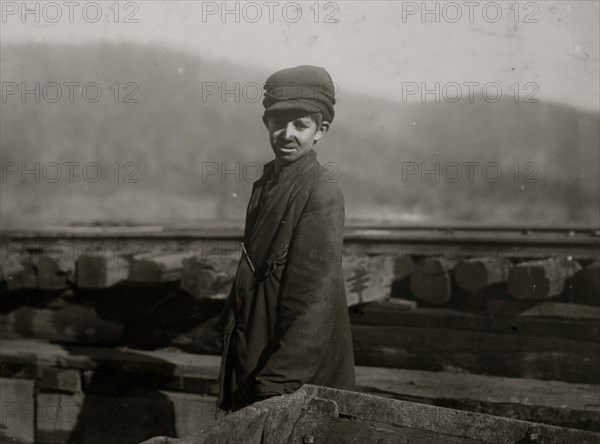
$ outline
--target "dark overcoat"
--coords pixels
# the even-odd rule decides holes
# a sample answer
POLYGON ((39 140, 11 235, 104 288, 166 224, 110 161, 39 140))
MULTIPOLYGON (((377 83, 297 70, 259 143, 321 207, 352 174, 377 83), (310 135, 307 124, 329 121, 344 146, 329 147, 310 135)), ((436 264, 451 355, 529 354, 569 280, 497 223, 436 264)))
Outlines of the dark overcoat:
POLYGON ((311 149, 306 155, 292 163, 286 165, 275 175, 274 160, 266 164, 263 176, 255 182, 247 209, 244 242, 248 257, 242 254, 231 291, 217 327, 222 333, 223 349, 219 381, 218 407, 224 410, 237 410, 256 401, 277 395, 292 393, 306 383, 351 390, 355 388, 354 360, 349 319, 341 264, 344 222, 344 200, 335 178, 317 162, 315 151, 311 149))

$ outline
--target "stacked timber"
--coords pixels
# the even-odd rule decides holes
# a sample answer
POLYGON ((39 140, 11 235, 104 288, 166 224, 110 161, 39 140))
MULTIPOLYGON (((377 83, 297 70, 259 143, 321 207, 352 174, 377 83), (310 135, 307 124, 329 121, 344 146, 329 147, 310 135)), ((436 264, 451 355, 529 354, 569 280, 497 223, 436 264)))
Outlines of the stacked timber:
POLYGON ((410 288, 415 298, 420 301, 435 305, 444 305, 449 301, 452 293, 452 284, 450 272, 456 263, 443 257, 441 258, 426 258, 417 263, 410 277, 410 288))
POLYGON ((32 255, 26 251, 22 251, 15 254, 6 255, 2 263, 2 279, 6 282, 6 286, 8 290, 25 289, 33 289, 38 288, 38 283, 36 267, 32 255))
POLYGON ((191 256, 183 260, 180 288, 196 298, 225 298, 229 291, 233 282, 235 275, 237 263, 233 261, 220 260, 222 261, 207 260, 199 256, 191 256))
POLYGON ((563 259, 551 258, 546 260, 527 261, 517 264, 514 268, 510 270, 508 277, 508 290, 511 296, 517 299, 526 299, 541 300, 556 297, 564 290, 566 280, 582 270, 582 267, 575 261, 563 259))
MULTIPOLYGON (((82 436, 103 436, 107 442, 118 442, 120 436, 135 442, 146 432, 174 434, 199 431, 203 423, 196 420, 209 403, 213 419, 221 341, 214 326, 234 278, 239 257, 210 261, 205 251, 177 240, 162 249, 141 243, 143 255, 70 255, 51 247, 42 255, 39 248, 26 248, 0 260, 0 286, 4 290, 0 299, 1 379, 3 400, 43 405, 83 406, 70 425, 29 415, 22 436, 16 424, 0 424, 0 439, 4 430, 17 430, 26 443, 35 439, 62 442, 82 436), (206 354, 210 365, 197 362, 197 353, 206 354), (135 350, 167 348, 169 352, 135 350), (146 341, 133 341, 134 332, 146 341), (137 426, 123 429, 137 420, 137 426)), ((365 248, 345 251, 342 262, 351 321, 358 388, 366 392, 441 406, 600 431, 597 413, 600 358, 600 262, 591 257, 534 259, 506 255, 493 259, 476 256, 446 258, 407 253, 404 249, 376 253, 365 248), (467 305, 478 300, 484 308, 467 305)))
POLYGON ((44 248, 37 260, 38 287, 43 290, 63 290, 68 288, 68 283, 74 281, 75 267, 75 259, 71 251, 68 248, 57 246, 50 248, 44 248))
POLYGON ((189 250, 185 252, 179 252, 159 254, 146 254, 135 256, 131 262, 129 270, 129 281, 143 283, 154 283, 174 281, 180 280, 183 267, 183 261, 195 254, 189 250))
POLYGON ((476 294, 493 285, 505 282, 507 279, 509 270, 512 268, 512 262, 506 258, 491 259, 487 258, 472 258, 459 261, 453 271, 453 276, 456 282, 457 286, 472 294, 476 294))
POLYGON ((113 253, 105 253, 97 255, 81 255, 77 261, 77 283, 79 287, 91 289, 106 289, 120 282, 127 280, 129 273, 129 263, 124 258, 113 253))

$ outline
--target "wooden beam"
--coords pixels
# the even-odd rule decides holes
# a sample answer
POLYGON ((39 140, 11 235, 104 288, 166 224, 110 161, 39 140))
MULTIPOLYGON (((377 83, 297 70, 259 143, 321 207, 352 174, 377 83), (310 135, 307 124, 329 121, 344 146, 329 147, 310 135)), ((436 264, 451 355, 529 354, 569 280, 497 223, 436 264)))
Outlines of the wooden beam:
POLYGON ((581 266, 575 261, 563 259, 552 258, 545 260, 527 261, 518 264, 510 270, 507 283, 508 291, 513 298, 518 299, 531 299, 535 300, 546 299, 558 296, 564 289, 565 280, 581 270, 581 266))
POLYGON ((44 248, 39 255, 37 263, 38 275, 38 288, 45 290, 62 290, 68 288, 68 282, 74 280, 75 260, 73 256, 73 252, 66 248, 55 246, 50 248, 44 248))
MULTIPOLYGON (((356 366, 357 390, 386 397, 491 414, 525 420, 550 422, 556 425, 583 428, 590 430, 600 430, 599 385, 579 384, 529 379, 496 377, 448 372, 435 372, 356 366)), ((34 344, 22 341, 8 341, 0 352, 3 362, 27 363, 44 367, 88 369, 94 372, 93 382, 87 382, 86 387, 94 383, 96 394, 101 388, 102 372, 107 371, 107 381, 115 386, 118 374, 144 373, 146 385, 153 375, 158 376, 156 389, 171 390, 202 394, 216 395, 220 357, 168 351, 148 351, 58 346, 54 344, 34 344)), ((123 376, 122 381, 131 381, 130 376, 123 376)))
POLYGON ((582 271, 578 275, 579 278, 575 285, 578 299, 582 300, 586 303, 596 305, 600 305, 600 261, 595 261, 590 264, 582 271))
POLYGON ((512 264, 509 259, 503 258, 492 259, 482 258, 473 258, 460 261, 452 271, 457 286, 471 293, 476 294, 482 290, 494 284, 505 282, 512 264))
POLYGON ((29 444, 35 442, 35 411, 36 407, 35 396, 35 382, 31 380, 0 378, 0 406, 1 410, 0 421, 0 442, 29 444))
POLYGON ((528 309, 519 314, 520 317, 548 317, 600 321, 600 307, 596 307, 577 304, 550 302, 543 302, 528 309))
POLYGON ((129 274, 129 262, 124 258, 119 256, 115 253, 106 253, 101 255, 90 255, 84 254, 78 257, 77 262, 77 285, 82 288, 97 289, 105 289, 127 279, 129 274))
POLYGON ((62 303, 60 308, 56 309, 22 306, 6 314, 0 314, 0 339, 32 339, 38 341, 57 341, 69 343, 92 343, 100 345, 109 345, 121 342, 123 326, 99 317, 95 309, 77 304, 64 303, 64 299, 59 299, 62 303))
POLYGON ((444 258, 425 258, 417 263, 413 272, 410 276, 410 289, 417 300, 426 302, 435 305, 444 305, 450 300, 451 294, 451 281, 450 270, 454 267, 455 263, 444 258))
POLYGON ((419 308, 413 311, 407 311, 397 307, 390 301, 376 302, 360 308, 350 310, 350 320, 352 324, 370 325, 374 327, 386 325, 390 326, 458 330, 473 332, 501 334, 509 335, 516 343, 521 335, 551 338, 561 338, 600 343, 600 325, 596 322, 583 320, 516 317, 512 318, 491 318, 487 316, 472 314, 446 308, 419 308))
POLYGON ((235 277, 237 262, 229 261, 210 261, 197 256, 193 256, 183 260, 183 266, 180 287, 189 294, 198 298, 215 298, 220 296, 226 297, 230 290, 235 277))
POLYGON ((6 286, 8 290, 23 289, 34 289, 38 287, 37 271, 31 255, 26 250, 12 255, 7 255, 2 264, 4 281, 6 281, 6 286))
POLYGON ((185 252, 167 253, 156 255, 141 255, 135 256, 131 262, 129 272, 129 281, 141 283, 151 283, 175 281, 180 279, 183 266, 184 259, 191 257, 195 254, 190 251, 185 252))
POLYGON ((543 337, 531 335, 511 335, 443 328, 400 327, 360 325, 354 324, 352 328, 355 362, 358 365, 438 371, 449 370, 495 376, 518 377, 579 383, 600 384, 600 375, 597 370, 600 366, 600 344, 559 338, 543 337))

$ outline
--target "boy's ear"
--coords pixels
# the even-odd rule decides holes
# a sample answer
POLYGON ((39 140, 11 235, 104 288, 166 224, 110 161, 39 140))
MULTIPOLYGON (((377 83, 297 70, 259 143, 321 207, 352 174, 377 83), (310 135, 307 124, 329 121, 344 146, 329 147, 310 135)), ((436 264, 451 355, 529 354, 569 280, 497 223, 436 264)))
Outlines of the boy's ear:
POLYGON ((321 139, 326 136, 330 127, 330 122, 326 121, 323 121, 320 128, 318 128, 316 133, 315 134, 314 141, 315 143, 321 139))

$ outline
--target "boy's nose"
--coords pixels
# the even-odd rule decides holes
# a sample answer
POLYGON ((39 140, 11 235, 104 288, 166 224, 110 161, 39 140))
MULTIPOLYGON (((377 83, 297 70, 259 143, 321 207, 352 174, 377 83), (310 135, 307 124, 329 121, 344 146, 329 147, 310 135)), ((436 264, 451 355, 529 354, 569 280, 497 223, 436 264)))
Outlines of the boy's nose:
POLYGON ((292 122, 289 122, 286 126, 284 130, 284 138, 287 140, 292 140, 295 130, 294 126, 292 122))

